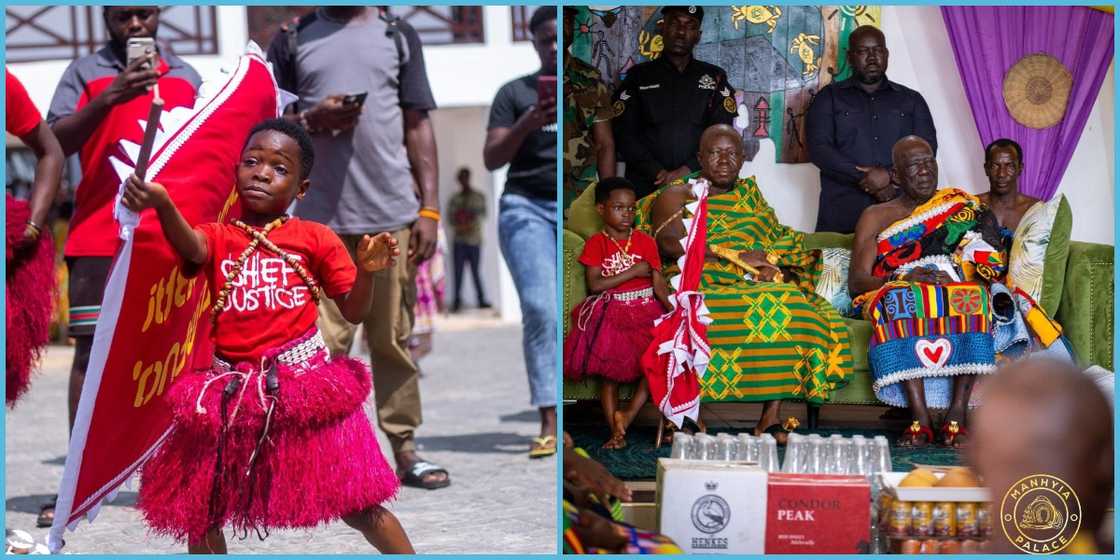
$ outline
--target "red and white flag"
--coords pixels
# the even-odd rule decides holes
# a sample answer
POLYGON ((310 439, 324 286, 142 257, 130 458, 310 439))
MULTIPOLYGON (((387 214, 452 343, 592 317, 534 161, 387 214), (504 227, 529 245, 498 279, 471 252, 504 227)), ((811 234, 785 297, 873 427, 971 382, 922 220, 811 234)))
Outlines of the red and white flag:
POLYGON ((693 218, 683 220, 688 235, 681 241, 685 251, 678 261, 681 273, 671 280, 675 292, 670 298, 674 308, 657 320, 653 329, 653 340, 642 356, 641 362, 652 400, 664 416, 679 428, 685 418, 698 419, 701 394, 700 379, 704 377, 711 353, 707 339, 707 326, 711 321, 703 296, 699 290, 705 255, 708 182, 702 179, 694 179, 689 183, 696 200, 686 205, 693 218))

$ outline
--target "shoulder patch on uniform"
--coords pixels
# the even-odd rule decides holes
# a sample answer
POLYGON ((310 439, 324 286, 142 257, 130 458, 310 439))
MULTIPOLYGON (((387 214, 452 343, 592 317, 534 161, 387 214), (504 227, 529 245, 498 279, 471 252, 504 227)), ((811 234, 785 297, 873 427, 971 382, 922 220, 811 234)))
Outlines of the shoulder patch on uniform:
POLYGON ((734 114, 737 113, 737 105, 733 97, 728 96, 724 98, 723 106, 727 112, 734 114))
POLYGON ((613 103, 614 116, 616 117, 620 115, 624 112, 626 105, 620 100, 613 103))

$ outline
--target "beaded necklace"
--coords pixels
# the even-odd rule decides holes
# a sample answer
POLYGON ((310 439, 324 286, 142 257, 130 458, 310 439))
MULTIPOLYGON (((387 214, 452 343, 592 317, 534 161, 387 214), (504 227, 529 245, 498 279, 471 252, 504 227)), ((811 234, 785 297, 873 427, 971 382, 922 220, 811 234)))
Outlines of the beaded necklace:
POLYGON ((631 246, 633 233, 633 229, 631 229, 624 247, 605 230, 603 231, 603 235, 609 239, 615 246, 619 252, 615 254, 605 261, 601 274, 604 277, 609 277, 622 273, 636 264, 638 259, 629 253, 631 246))
POLYGON ((625 248, 616 240, 607 233, 606 235, 626 258, 630 257, 629 251, 631 247, 633 233, 633 229, 631 228, 627 238, 625 248))
POLYGON ((218 315, 225 307, 235 279, 239 276, 250 255, 261 245, 282 258, 300 277, 309 287, 313 301, 318 304, 320 296, 320 288, 317 283, 299 261, 291 254, 283 250, 266 237, 271 231, 286 223, 289 217, 285 215, 269 223, 262 229, 258 230, 246 224, 240 220, 234 220, 233 225, 245 231, 252 239, 246 249, 241 253, 228 274, 212 309, 213 319, 216 324, 218 315))

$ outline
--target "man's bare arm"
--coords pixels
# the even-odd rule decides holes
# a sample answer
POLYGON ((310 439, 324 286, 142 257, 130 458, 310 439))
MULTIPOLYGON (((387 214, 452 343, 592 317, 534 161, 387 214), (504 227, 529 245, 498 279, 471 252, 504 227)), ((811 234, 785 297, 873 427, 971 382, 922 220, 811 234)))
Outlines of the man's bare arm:
POLYGON ((872 272, 876 255, 876 238, 882 228, 881 210, 869 206, 862 214, 856 226, 853 243, 848 283, 849 292, 854 296, 878 289, 886 283, 885 279, 874 276, 872 272))
MULTIPOLYGON (((414 179, 419 188, 421 206, 429 208, 439 208, 437 150, 434 131, 428 112, 410 109, 406 109, 404 113, 406 150, 411 166, 414 179)), ((430 218, 422 216, 412 225, 412 234, 410 238, 409 257, 418 264, 427 260, 434 254, 437 242, 438 224, 430 218)))
POLYGON ((670 259, 674 262, 685 253, 680 241, 687 233, 683 225, 681 210, 687 201, 687 190, 683 187, 668 188, 658 196, 651 209, 650 218, 658 248, 663 260, 670 259))

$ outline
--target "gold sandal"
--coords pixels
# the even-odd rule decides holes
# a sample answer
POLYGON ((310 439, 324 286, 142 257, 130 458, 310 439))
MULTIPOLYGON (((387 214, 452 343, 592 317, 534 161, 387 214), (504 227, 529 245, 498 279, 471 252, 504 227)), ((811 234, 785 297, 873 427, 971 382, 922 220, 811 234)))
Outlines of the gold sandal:
POLYGON ((533 445, 529 452, 529 458, 542 458, 554 455, 557 451, 557 441, 556 437, 552 435, 547 436, 532 438, 533 445))

